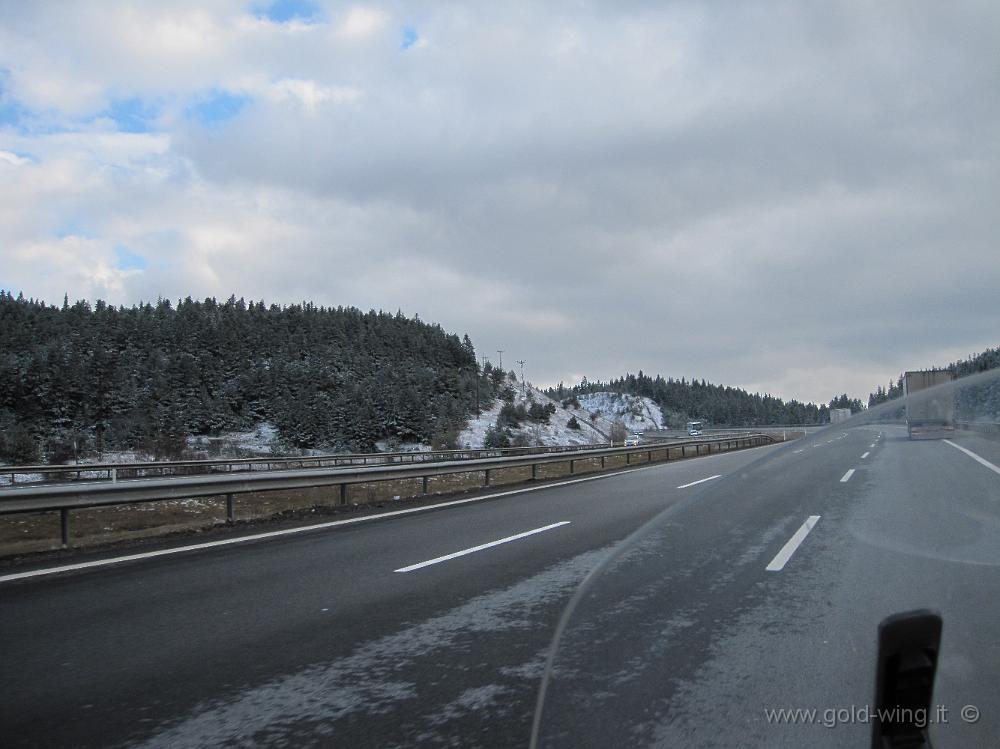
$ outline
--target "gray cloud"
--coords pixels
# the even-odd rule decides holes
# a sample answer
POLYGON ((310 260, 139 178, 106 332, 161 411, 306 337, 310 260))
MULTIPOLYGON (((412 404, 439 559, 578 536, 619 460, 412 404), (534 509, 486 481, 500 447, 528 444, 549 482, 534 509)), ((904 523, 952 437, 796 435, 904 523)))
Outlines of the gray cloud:
POLYGON ((126 137, 107 124, 78 124, 70 136, 0 130, 0 150, 36 156, 33 164, 0 164, 19 186, 2 192, 18 206, 3 216, 0 283, 50 297, 101 295, 123 303, 151 297, 215 294, 405 310, 471 336, 484 354, 504 347, 538 383, 615 376, 626 370, 701 377, 790 397, 825 400, 843 390, 858 396, 905 368, 938 363, 997 344, 998 232, 999 10, 992 4, 839 3, 834 5, 518 3, 494 6, 387 4, 364 12, 330 4, 323 24, 282 26, 252 19, 240 3, 155 5, 142 13, 83 5, 74 9, 75 36, 65 23, 49 25, 57 6, 19 7, 9 54, 0 53, 10 95, 63 122, 128 95, 160 102, 155 134, 126 137), (232 91, 250 100, 237 117, 208 127, 183 115, 186 103, 208 91, 232 91), (113 266, 118 244, 150 258, 146 271, 122 273, 113 266), (84 220, 85 238, 60 236, 59 225, 84 220), (418 30, 418 45, 400 49, 402 26, 418 30))

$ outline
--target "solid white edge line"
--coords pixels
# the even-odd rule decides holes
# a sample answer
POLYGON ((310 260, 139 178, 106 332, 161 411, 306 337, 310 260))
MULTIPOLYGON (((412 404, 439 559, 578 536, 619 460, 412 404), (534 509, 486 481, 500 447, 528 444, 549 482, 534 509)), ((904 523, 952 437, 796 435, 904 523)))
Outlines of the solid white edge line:
POLYGON ((867 451, 861 455, 861 459, 863 459, 867 458, 870 454, 870 452, 867 452, 867 451))
POLYGON ((781 571, 815 525, 821 516, 815 515, 811 515, 801 526, 766 567, 766 571, 781 571))
POLYGON ((561 521, 546 526, 534 529, 500 539, 465 549, 449 554, 394 570, 394 572, 401 573, 409 572, 463 556, 540 533, 569 524, 571 521, 561 521))
POLYGON ((998 474, 1000 474, 1000 467, 981 457, 975 453, 947 439, 942 440, 948 444, 964 453, 986 467, 998 474))
MULTIPOLYGON (((537 486, 520 488, 481 496, 436 503, 423 506, 304 526, 182 546, 123 556, 8 574, 0 576, 0 583, 98 567, 236 544, 366 522, 453 506, 591 481, 611 478, 625 474, 670 465, 670 462, 658 462, 649 465, 537 486)), ((721 454, 715 454, 686 459, 685 462, 717 457, 721 454)))
POLYGON ((852 476, 855 472, 854 468, 848 470, 840 480, 841 483, 845 483, 849 481, 852 476))
POLYGON ((701 479, 688 483, 678 486, 677 489, 681 489, 686 488, 719 478, 722 476, 720 475, 714 475, 709 477, 701 479))

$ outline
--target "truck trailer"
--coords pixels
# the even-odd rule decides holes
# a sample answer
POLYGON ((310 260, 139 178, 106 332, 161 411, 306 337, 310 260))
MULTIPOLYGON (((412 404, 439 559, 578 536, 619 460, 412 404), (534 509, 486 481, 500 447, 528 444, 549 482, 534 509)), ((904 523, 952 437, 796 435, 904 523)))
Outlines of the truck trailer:
POLYGON ((851 416, 851 410, 848 408, 831 408, 829 412, 830 422, 832 424, 843 422, 848 420, 851 416))
POLYGON ((953 389, 936 387, 954 380, 952 373, 946 370, 931 370, 905 372, 903 381, 907 430, 910 439, 938 439, 953 436, 955 428, 955 411, 953 389))

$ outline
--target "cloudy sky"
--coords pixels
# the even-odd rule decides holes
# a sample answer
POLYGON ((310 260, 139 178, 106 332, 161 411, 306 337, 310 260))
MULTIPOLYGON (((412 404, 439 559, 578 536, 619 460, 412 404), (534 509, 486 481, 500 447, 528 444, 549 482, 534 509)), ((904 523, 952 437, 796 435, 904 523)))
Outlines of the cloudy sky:
POLYGON ((841 391, 861 397, 903 369, 944 362, 1000 344, 1000 3, 876 2, 830 3, 462 2, 355 4, 298 1, 0 2, 0 287, 58 304, 64 295, 123 304, 191 295, 396 309, 471 336, 481 354, 526 360, 528 378, 541 385, 609 377, 636 370, 705 379, 805 400, 825 401, 841 391))

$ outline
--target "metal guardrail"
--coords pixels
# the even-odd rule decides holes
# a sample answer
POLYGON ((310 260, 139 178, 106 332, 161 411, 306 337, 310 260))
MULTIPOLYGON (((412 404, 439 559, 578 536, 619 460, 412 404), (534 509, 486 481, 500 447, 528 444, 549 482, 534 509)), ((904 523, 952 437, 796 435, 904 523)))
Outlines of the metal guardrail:
POLYGON ((422 479, 422 494, 428 494, 428 478, 461 473, 483 473, 483 487, 490 486, 492 471, 531 466, 531 480, 538 480, 538 465, 568 463, 569 473, 574 475, 577 462, 600 460, 600 470, 608 470, 608 458, 625 456, 625 465, 671 460, 670 453, 680 448, 680 458, 689 457, 690 448, 694 447, 694 455, 708 454, 771 444, 777 440, 768 435, 754 434, 741 436, 651 444, 635 447, 604 448, 522 456, 509 456, 404 465, 363 466, 290 470, 254 473, 249 472, 127 481, 25 486, 18 488, 0 489, 0 514, 60 511, 62 544, 65 548, 69 543, 69 514, 71 510, 104 506, 217 496, 226 496, 228 522, 235 522, 234 496, 238 494, 335 486, 339 486, 339 505, 346 505, 348 486, 393 480, 422 479))
POLYGON ((560 452, 606 447, 602 444, 542 447, 468 449, 374 453, 346 453, 311 456, 279 457, 262 456, 247 458, 206 459, 175 461, 101 463, 61 465, 0 466, 0 476, 10 478, 7 486, 36 484, 55 480, 90 481, 190 475, 218 472, 269 471, 297 468, 323 468, 343 466, 401 464, 447 460, 464 460, 512 455, 560 452), (16 477, 42 475, 42 479, 20 479, 16 477))
MULTIPOLYGON (((311 456, 283 457, 262 456, 250 458, 206 459, 179 461, 96 463, 89 464, 0 466, 0 486, 26 486, 62 481, 114 481, 126 479, 222 473, 248 472, 364 465, 396 465, 447 460, 470 460, 494 457, 571 452, 613 446, 601 443, 584 445, 465 449, 376 453, 346 453, 311 456)), ((752 432, 731 430, 724 434, 712 434, 703 439, 708 439, 747 434, 752 432)), ((650 441, 665 439, 684 439, 653 434, 650 441)))
POLYGON ((986 434, 1000 434, 1000 423, 990 422, 956 422, 956 427, 963 430, 969 431, 973 431, 986 434))

